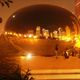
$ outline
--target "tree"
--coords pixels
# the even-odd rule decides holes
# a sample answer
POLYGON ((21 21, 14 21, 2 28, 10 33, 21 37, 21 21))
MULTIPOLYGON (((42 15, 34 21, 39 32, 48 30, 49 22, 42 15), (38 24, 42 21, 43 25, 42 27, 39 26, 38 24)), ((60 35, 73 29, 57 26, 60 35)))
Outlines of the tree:
POLYGON ((14 2, 11 0, 0 0, 1 7, 2 6, 4 6, 7 5, 5 6, 10 7, 10 4, 14 2))
MULTIPOLYGON (((2 7, 6 5, 9 9, 11 3, 13 3, 13 0, 0 0, 0 3, 2 7)), ((2 17, 0 17, 0 23, 2 23, 2 17)))

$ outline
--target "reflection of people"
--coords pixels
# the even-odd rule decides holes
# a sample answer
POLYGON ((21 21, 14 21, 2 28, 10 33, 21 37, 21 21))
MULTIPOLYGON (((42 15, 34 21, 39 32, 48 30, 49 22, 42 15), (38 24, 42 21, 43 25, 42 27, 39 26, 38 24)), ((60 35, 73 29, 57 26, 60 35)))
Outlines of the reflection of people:
POLYGON ((67 58, 69 58, 69 53, 67 49, 66 49, 64 53, 64 57, 67 58))
POLYGON ((80 59, 80 48, 78 52, 78 56, 80 59))
POLYGON ((72 56, 76 56, 76 52, 77 53, 74 47, 74 46, 71 47, 71 51, 72 55, 71 53, 72 56))
POLYGON ((58 57, 57 58, 58 55, 58 44, 56 44, 55 49, 55 55, 57 59, 58 57))

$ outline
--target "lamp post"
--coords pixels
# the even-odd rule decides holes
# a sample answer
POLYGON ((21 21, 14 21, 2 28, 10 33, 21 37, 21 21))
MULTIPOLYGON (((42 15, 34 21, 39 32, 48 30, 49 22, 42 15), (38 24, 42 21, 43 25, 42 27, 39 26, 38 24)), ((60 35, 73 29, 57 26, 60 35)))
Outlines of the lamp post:
POLYGON ((32 53, 28 53, 26 56, 27 62, 28 70, 30 68, 29 63, 29 62, 32 58, 32 53))
POLYGON ((30 69, 29 61, 32 59, 32 53, 27 53, 27 55, 21 56, 20 57, 21 61, 20 65, 21 63, 21 67, 24 73, 27 69, 30 69))

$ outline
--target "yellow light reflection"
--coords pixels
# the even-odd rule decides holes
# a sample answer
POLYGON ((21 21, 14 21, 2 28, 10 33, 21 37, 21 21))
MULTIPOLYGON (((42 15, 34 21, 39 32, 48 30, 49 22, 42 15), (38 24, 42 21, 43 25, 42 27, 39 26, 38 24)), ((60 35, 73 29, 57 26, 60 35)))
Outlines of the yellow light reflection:
POLYGON ((14 33, 11 32, 8 34, 12 35, 14 33))
POLYGON ((16 33, 13 33, 14 36, 16 36, 16 33))
POLYGON ((80 48, 80 40, 77 40, 75 44, 75 47, 80 48))
POLYGON ((7 33, 9 32, 5 32, 5 35, 9 34, 7 33))
POLYGON ((68 42, 72 40, 72 38, 67 36, 60 36, 60 38, 58 39, 68 42))
POLYGON ((24 38, 28 37, 26 36, 28 35, 24 35, 24 38))
POLYGON ((69 42, 69 41, 73 40, 69 37, 67 37, 65 41, 69 42))
POLYGON ((31 34, 29 34, 28 37, 31 38, 34 36, 31 34))
POLYGON ((33 36, 34 39, 37 39, 37 36, 33 36))
POLYGON ((19 34, 19 38, 20 37, 23 35, 19 34))
POLYGON ((20 56, 21 59, 25 59, 25 56, 20 56))

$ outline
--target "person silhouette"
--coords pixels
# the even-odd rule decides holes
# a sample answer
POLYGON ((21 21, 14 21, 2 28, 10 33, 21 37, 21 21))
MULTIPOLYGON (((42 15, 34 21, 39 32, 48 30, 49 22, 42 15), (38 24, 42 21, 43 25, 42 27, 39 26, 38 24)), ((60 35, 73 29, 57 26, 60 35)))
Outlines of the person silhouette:
POLYGON ((58 57, 58 44, 56 44, 55 47, 55 54, 57 60, 58 57))

